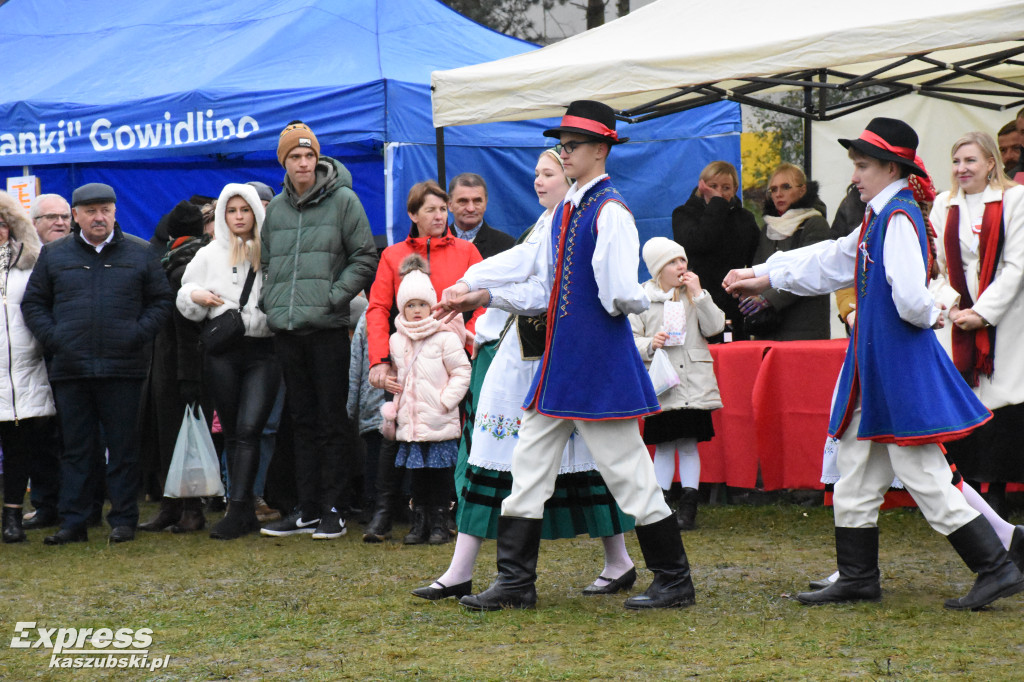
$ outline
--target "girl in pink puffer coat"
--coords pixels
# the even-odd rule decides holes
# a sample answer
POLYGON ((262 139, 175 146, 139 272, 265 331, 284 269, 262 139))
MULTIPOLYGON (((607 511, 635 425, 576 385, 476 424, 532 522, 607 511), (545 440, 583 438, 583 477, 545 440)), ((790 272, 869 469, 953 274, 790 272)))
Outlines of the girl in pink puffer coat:
POLYGON ((460 432, 459 406, 469 387, 471 367, 464 348, 464 326, 460 315, 451 323, 443 323, 431 316, 431 307, 438 301, 426 263, 415 253, 404 260, 398 274, 403 276, 397 295, 398 315, 395 321, 397 330, 389 341, 392 369, 384 388, 396 396, 392 403, 397 419, 396 439, 399 444, 396 465, 412 469, 411 481, 414 504, 414 523, 404 542, 408 544, 442 544, 450 539, 447 523, 450 481, 457 457, 460 432))

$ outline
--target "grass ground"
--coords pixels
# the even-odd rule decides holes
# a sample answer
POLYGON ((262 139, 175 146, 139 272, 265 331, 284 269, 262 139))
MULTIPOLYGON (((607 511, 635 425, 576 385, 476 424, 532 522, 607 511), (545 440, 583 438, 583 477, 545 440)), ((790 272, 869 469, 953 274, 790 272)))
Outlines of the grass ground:
MULTIPOLYGON (((17 621, 37 621, 37 627, 152 628, 151 656, 170 656, 167 670, 147 671, 48 670, 50 654, 43 649, 2 648, 0 678, 7 680, 151 679, 156 680, 651 680, 655 679, 772 680, 898 679, 903 680, 1019 680, 1024 678, 1024 596, 1011 597, 978 614, 945 611, 942 599, 966 593, 973 579, 948 544, 913 511, 883 512, 881 560, 884 595, 882 603, 807 608, 787 597, 834 569, 830 511, 793 505, 701 507, 698 530, 684 535, 697 588, 698 604, 688 609, 649 613, 625 612, 621 596, 585 598, 578 593, 602 569, 599 541, 586 539, 542 544, 536 611, 471 614, 449 599, 435 604, 411 597, 408 592, 444 571, 452 546, 363 545, 358 526, 340 541, 314 542, 307 536, 275 539, 253 536, 230 542, 211 541, 206 535, 139 534, 137 542, 108 546, 104 529, 92 529, 89 544, 43 547, 44 530, 30 533, 30 544, 0 546, 0 635, 12 639, 17 621)), ((475 575, 475 586, 486 587, 494 575, 494 542, 485 544, 475 575)), ((634 560, 642 564, 634 535, 626 540, 634 560)), ((640 583, 646 587, 651 574, 640 570, 640 583)))

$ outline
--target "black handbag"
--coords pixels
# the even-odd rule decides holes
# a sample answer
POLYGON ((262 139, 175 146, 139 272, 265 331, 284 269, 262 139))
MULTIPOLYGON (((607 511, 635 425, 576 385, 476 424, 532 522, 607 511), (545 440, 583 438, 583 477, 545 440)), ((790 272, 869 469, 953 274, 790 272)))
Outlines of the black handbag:
POLYGON ((241 313, 248 300, 254 281, 256 273, 254 269, 250 268, 243 289, 238 308, 229 310, 209 320, 203 328, 200 338, 205 352, 216 355, 224 352, 235 346, 237 341, 243 338, 245 333, 245 327, 241 313))

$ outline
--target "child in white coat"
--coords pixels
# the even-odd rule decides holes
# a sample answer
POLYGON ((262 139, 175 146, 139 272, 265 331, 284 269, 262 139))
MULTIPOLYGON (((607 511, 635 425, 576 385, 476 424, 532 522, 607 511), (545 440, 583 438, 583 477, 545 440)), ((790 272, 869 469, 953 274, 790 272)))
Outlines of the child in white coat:
POLYGON ((663 348, 679 378, 679 383, 658 395, 663 412, 645 418, 644 443, 655 446, 654 465, 658 482, 666 492, 671 488, 677 464, 682 491, 677 512, 677 519, 680 530, 692 530, 695 526, 700 468, 697 442, 711 439, 714 435, 710 411, 722 407, 711 354, 705 338, 721 333, 724 328, 725 314, 715 304, 695 273, 687 271, 687 255, 681 245, 665 237, 654 237, 644 245, 642 254, 652 279, 644 283, 644 289, 652 303, 647 311, 629 316, 635 342, 645 365, 650 366, 656 350, 663 348), (673 326, 672 335, 665 328, 666 302, 681 303, 681 315, 669 315, 686 324, 673 326))
POLYGON ((399 443, 395 466, 410 468, 414 508, 414 520, 412 528, 404 540, 405 544, 441 544, 449 541, 447 483, 457 459, 460 431, 459 405, 469 388, 471 366, 464 348, 460 317, 456 318, 454 325, 432 318, 431 307, 438 302, 426 262, 414 253, 403 262, 398 274, 404 276, 397 292, 398 315, 395 321, 396 331, 389 340, 392 368, 384 387, 396 397, 381 410, 393 410, 397 420, 396 439, 399 443))

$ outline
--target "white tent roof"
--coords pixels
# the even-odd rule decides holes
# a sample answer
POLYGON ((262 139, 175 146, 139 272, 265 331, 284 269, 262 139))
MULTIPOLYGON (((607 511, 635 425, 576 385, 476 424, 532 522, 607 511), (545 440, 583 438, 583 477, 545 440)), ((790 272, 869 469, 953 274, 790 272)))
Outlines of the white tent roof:
MULTIPOLYGON (((599 99, 632 117, 661 113, 656 108, 684 108, 722 99, 746 102, 751 94, 794 81, 825 80, 836 85, 885 67, 870 84, 898 75, 902 80, 885 98, 913 91, 949 99, 983 95, 989 107, 1012 108, 1024 104, 1024 91, 1012 89, 1002 95, 971 93, 981 79, 986 87, 999 87, 998 79, 1024 77, 1024 0, 930 0, 924 3, 883 0, 863 0, 850 4, 827 0, 776 0, 769 4, 744 0, 726 4, 718 0, 659 0, 617 20, 542 49, 501 60, 432 74, 434 126, 443 126, 560 116, 570 100, 599 99), (949 91, 951 86, 968 89, 967 95, 949 91)), ((843 111, 824 107, 815 118, 831 119, 843 111)))

